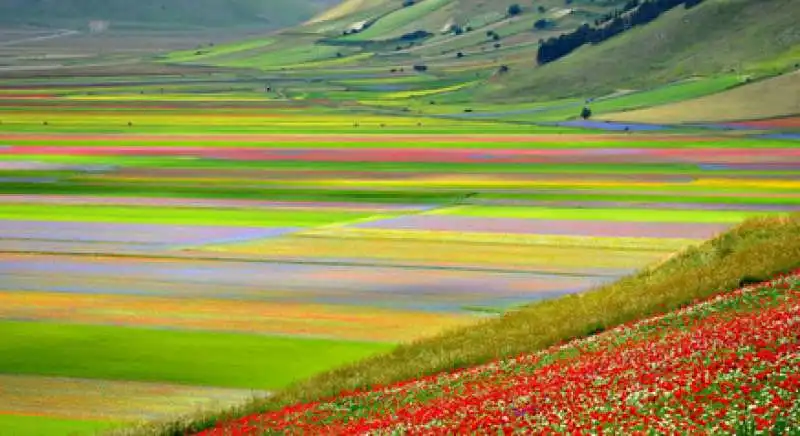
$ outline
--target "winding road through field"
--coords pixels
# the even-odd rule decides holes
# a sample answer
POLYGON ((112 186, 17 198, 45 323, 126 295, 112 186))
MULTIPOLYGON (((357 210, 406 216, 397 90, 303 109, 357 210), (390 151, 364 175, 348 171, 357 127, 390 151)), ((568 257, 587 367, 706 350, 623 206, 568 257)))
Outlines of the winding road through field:
POLYGON ((22 44, 23 43, 36 42, 67 37, 77 35, 81 33, 80 31, 69 29, 60 29, 51 33, 44 35, 29 37, 7 41, 0 41, 0 47, 4 47, 9 46, 22 44))

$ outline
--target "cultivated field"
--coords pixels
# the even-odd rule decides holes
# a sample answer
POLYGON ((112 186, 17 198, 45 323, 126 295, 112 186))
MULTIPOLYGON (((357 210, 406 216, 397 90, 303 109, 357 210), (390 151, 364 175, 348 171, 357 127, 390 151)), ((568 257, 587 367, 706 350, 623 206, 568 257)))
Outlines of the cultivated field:
MULTIPOLYGON (((0 58, 13 66, 0 71, 0 338, 0 435, 82 434, 144 422, 167 420, 202 409, 217 410, 275 395, 290 386, 312 396, 347 383, 304 388, 303 381, 356 361, 375 362, 441 335, 529 310, 526 304, 571 296, 612 283, 640 269, 657 267, 678 253, 755 216, 779 216, 800 209, 800 150, 792 137, 764 134, 793 132, 795 118, 752 121, 730 131, 688 126, 626 124, 574 120, 585 102, 579 98, 533 103, 504 104, 472 101, 472 96, 492 88, 498 59, 476 53, 485 42, 434 35, 430 46, 404 48, 388 59, 358 46, 401 36, 421 18, 436 24, 459 12, 448 1, 430 0, 391 14, 395 7, 385 2, 354 2, 290 38, 282 34, 155 55, 141 52, 142 40, 127 40, 130 51, 116 58, 105 51, 118 42, 80 34, 0 46, 0 58), (351 6, 366 5, 385 15, 363 34, 339 35, 351 6), (413 72, 405 61, 391 73, 388 67, 414 51, 438 57, 438 72, 413 72), (451 49, 475 50, 473 64, 451 64, 451 49), (316 43, 333 32, 341 46, 316 43), (57 56, 20 58, 26 49, 57 56), (86 42, 73 52, 64 39, 86 42)), ((723 91, 747 90, 738 74, 719 74, 635 91, 626 90, 594 100, 596 114, 661 107, 723 91)), ((579 20, 548 0, 548 10, 516 20, 488 10, 471 18, 477 29, 496 28, 513 42, 499 59, 507 60, 544 33, 522 33, 536 17, 551 17, 564 27, 579 20)), ((394 382, 428 370, 453 369, 501 353, 477 348, 464 354, 417 356, 421 370, 408 367, 376 378, 369 368, 358 382, 394 382)), ((162 49, 187 48, 183 35, 164 36, 162 49)), ((39 33, 7 31, 4 39, 35 38, 39 33)), ((588 7, 593 17, 605 9, 588 7)))

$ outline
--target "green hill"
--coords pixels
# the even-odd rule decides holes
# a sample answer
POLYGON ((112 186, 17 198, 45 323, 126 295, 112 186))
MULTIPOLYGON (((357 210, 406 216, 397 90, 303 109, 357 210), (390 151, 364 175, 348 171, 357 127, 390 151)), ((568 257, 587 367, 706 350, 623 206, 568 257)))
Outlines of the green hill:
POLYGON ((290 26, 307 19, 329 6, 335 4, 336 0, 144 0, 134 2, 123 0, 0 0, 0 22, 22 24, 55 25, 72 25, 92 20, 120 21, 127 23, 156 23, 176 25, 219 26, 246 25, 268 25, 272 27, 290 26))
POLYGON ((531 70, 521 69, 514 71, 498 83, 486 87, 479 92, 480 97, 487 100, 540 100, 568 96, 596 96, 622 89, 641 89, 693 76, 729 73, 762 75, 779 73, 796 68, 800 45, 800 31, 795 18, 800 12, 800 4, 792 0, 707 0, 693 9, 676 8, 651 24, 633 29, 596 46, 585 46, 559 61, 531 70))
MULTIPOLYGON (((439 94, 440 103, 501 104, 551 100, 569 97, 596 98, 624 90, 648 90, 688 78, 738 75, 758 78, 796 70, 800 37, 794 18, 800 11, 800 4, 792 0, 706 0, 688 9, 681 4, 666 12, 649 24, 636 26, 601 43, 584 45, 570 54, 546 65, 538 65, 537 54, 542 41, 572 33, 582 25, 603 26, 603 20, 626 7, 624 0, 603 2, 543 0, 534 5, 506 0, 491 3, 474 0, 423 0, 406 7, 400 2, 381 0, 350 0, 283 34, 269 36, 269 45, 254 43, 250 49, 219 50, 225 56, 181 57, 175 58, 193 63, 270 70, 285 69, 313 71, 318 80, 325 81, 325 77, 363 73, 387 75, 385 84, 394 85, 389 71, 426 65, 427 86, 422 79, 414 89, 434 89, 421 95, 439 94), (507 74, 497 74, 502 65, 507 74), (511 14, 513 5, 521 7, 511 14)), ((348 95, 372 100, 367 94, 348 95)), ((707 93, 720 92, 714 86, 707 93)), ((356 90, 351 82, 345 89, 356 90)))
POLYGON ((631 111, 615 113, 600 117, 611 121, 657 123, 669 122, 673 123, 686 122, 722 122, 774 118, 782 117, 800 113, 800 99, 787 98, 787 93, 800 88, 800 71, 740 86, 724 92, 693 99, 631 111))

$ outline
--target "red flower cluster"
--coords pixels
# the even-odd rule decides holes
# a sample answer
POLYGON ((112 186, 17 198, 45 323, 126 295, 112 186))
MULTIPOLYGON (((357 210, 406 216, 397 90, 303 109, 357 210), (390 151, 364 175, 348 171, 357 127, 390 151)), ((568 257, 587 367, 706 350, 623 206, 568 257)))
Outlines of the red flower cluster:
POLYGON ((728 433, 747 425, 757 433, 800 427, 800 272, 761 285, 726 294, 677 312, 620 327, 604 333, 533 354, 452 373, 445 373, 368 392, 347 393, 323 402, 299 405, 225 424, 202 434, 208 436, 270 433, 293 434, 455 434, 471 433, 602 434, 671 434, 728 433))

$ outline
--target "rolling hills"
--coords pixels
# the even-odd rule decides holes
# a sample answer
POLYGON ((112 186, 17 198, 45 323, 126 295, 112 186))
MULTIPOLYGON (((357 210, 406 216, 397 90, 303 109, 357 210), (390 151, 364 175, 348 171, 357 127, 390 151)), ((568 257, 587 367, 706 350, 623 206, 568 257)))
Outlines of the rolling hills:
POLYGON ((158 24, 178 26, 184 25, 203 26, 231 26, 260 25, 275 28, 294 25, 310 17, 336 2, 336 0, 199 0, 146 0, 133 2, 124 0, 95 1, 89 0, 1 0, 0 5, 0 23, 32 24, 69 26, 75 23, 84 24, 91 20, 103 20, 118 23, 158 24))
MULTIPOLYGON (((800 39, 793 17, 800 12, 800 4, 791 0, 705 0, 689 8, 679 5, 646 25, 636 26, 600 43, 587 44, 555 62, 539 65, 536 59, 540 42, 573 32, 582 25, 603 26, 603 20, 620 12, 627 2, 621 1, 563 3, 547 0, 531 5, 523 4, 511 14, 515 1, 487 2, 472 0, 425 0, 405 7, 398 2, 354 0, 342 3, 302 25, 270 37, 261 45, 257 38, 230 51, 222 47, 196 57, 190 52, 166 62, 258 69, 279 76, 279 72, 288 70, 340 93, 326 93, 329 98, 352 101, 386 110, 405 110, 444 115, 470 108, 501 112, 527 110, 532 102, 550 102, 567 99, 626 99, 628 94, 654 91, 690 80, 710 84, 705 90, 695 85, 692 98, 720 92, 748 81, 783 74, 797 69, 800 39), (410 92, 380 93, 384 89, 410 92), (728 80, 728 88, 714 85, 728 80)), ((521 121, 556 121, 576 117, 578 111, 563 112, 536 109, 537 116, 516 117, 521 121)), ((687 97, 677 94, 671 99, 641 100, 637 105, 613 104, 619 111, 670 103, 687 97)), ((303 93, 286 90, 291 98, 305 98, 312 95, 305 86, 303 93)), ((752 113, 782 113, 760 109, 752 113)))

